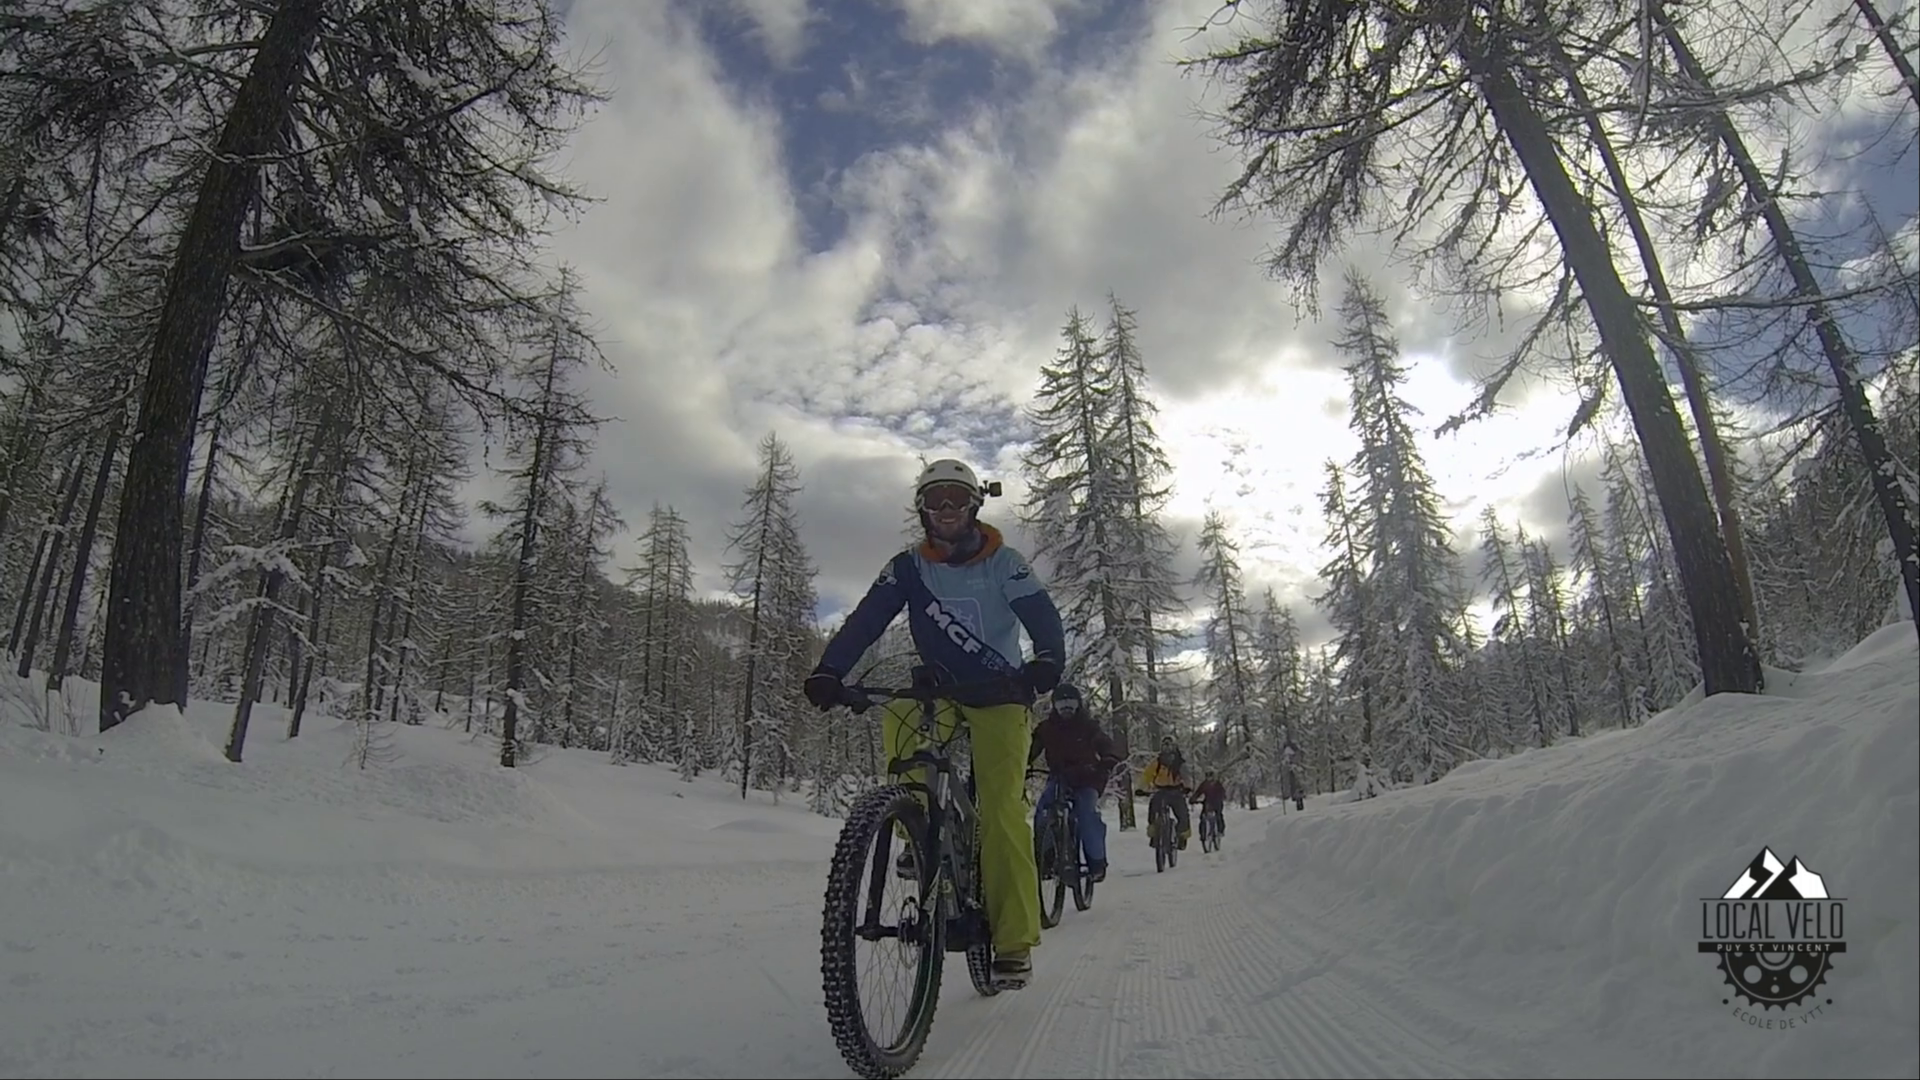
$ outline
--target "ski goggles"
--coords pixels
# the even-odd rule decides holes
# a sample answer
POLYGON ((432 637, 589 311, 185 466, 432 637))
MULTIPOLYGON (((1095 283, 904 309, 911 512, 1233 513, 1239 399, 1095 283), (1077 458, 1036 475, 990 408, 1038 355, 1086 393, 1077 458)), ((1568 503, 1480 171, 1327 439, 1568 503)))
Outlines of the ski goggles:
POLYGON ((976 493, 964 484, 952 483, 935 483, 920 490, 918 498, 920 508, 934 512, 958 509, 964 509, 977 503, 976 493))

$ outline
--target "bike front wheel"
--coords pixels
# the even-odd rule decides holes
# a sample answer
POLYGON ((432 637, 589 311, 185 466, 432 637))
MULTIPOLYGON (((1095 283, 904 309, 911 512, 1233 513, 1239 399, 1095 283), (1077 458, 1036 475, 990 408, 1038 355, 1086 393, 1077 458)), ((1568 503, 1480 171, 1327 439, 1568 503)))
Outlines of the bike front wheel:
POLYGON ((945 947, 945 927, 933 887, 937 863, 929 846, 926 814, 908 789, 891 785, 864 794, 849 811, 834 852, 824 902, 821 954, 824 997, 831 1030, 844 1059, 857 1075, 874 1080, 889 1080, 911 1069, 924 1048, 938 1002, 945 947), (905 982, 905 994, 886 987, 886 971, 866 972, 877 965, 859 963, 860 946, 869 944, 897 954, 898 982, 905 982), (894 925, 885 925, 882 899, 887 885, 899 885, 898 913, 894 925), (911 854, 917 877, 906 877, 897 871, 895 857, 902 848, 911 854), (863 984, 869 977, 880 985, 871 990, 863 984))
POLYGON ((1044 847, 1051 846, 1045 854, 1037 853, 1037 857, 1044 859, 1050 854, 1053 868, 1052 881, 1038 875, 1041 926, 1045 930, 1058 926, 1063 912, 1069 871, 1068 865, 1072 857, 1069 845, 1072 841, 1070 831, 1064 827, 1059 812, 1049 813, 1042 833, 1046 838, 1044 847))
POLYGON ((977 993, 988 998, 1001 992, 993 977, 992 964, 994 954, 991 938, 991 925, 986 915, 981 854, 983 831, 976 825, 970 847, 971 880, 962 909, 962 918, 970 933, 964 952, 970 979, 977 993))

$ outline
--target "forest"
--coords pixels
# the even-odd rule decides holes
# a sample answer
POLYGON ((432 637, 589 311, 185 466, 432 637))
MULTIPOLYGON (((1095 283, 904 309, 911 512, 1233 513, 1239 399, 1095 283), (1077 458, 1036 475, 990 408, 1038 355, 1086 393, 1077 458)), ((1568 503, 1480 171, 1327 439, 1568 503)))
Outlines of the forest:
MULTIPOLYGON (((1134 311, 1117 296, 1064 312, 1057 351, 1036 361, 1021 503, 1012 513, 1068 624, 1073 678, 1139 757, 1171 731, 1249 800, 1275 791, 1280 743, 1302 748, 1308 790, 1365 796, 1438 779, 1460 764, 1641 722, 1693 693, 1746 693, 1920 609, 1920 217, 1888 223, 1866 193, 1828 189, 1837 158, 1870 147, 1911 176, 1920 106, 1910 7, 1885 18, 1871 0, 1820 10, 1753 0, 1714 5, 1272 0, 1223 7, 1211 47, 1182 62, 1227 91, 1215 137, 1241 164, 1213 211, 1256 218, 1274 237, 1266 271, 1322 322, 1346 372, 1356 455, 1314 462, 1325 532, 1315 605, 1332 639, 1303 641, 1303 612, 1249 583, 1233 522, 1213 513, 1189 541, 1167 519, 1173 472, 1156 430, 1156 398, 1134 311), (1563 547, 1495 515, 1451 521, 1423 456, 1533 382, 1566 389, 1565 443, 1604 461, 1597 490, 1571 489, 1563 547), (1401 395, 1408 365, 1383 288, 1342 261, 1351 242, 1386 243, 1464 336, 1512 320, 1511 352, 1456 416, 1420 417, 1401 395), (1848 138, 1808 138, 1846 101, 1848 138)), ((101 695, 58 712, 76 734, 139 722, 143 708, 233 701, 227 758, 243 763, 255 704, 285 705, 289 739, 317 715, 356 724, 355 766, 377 767, 392 724, 440 724, 495 742, 505 768, 565 746, 712 775, 834 814, 879 772, 876 719, 813 711, 798 692, 825 639, 793 452, 771 431, 728 535, 697 538, 672 504, 626 522, 592 463, 600 418, 582 393, 584 373, 605 365, 573 270, 551 267, 545 238, 590 200, 551 166, 606 91, 568 60, 559 10, 543 0, 21 0, 0 13, 0 598, 11 615, 7 659, 57 698, 71 677, 99 682, 101 695), (499 501, 462 502, 476 459, 496 474, 499 501), (732 595, 701 597, 695 575, 718 570, 732 595)), ((875 650, 881 676, 905 673, 904 617, 875 650)))

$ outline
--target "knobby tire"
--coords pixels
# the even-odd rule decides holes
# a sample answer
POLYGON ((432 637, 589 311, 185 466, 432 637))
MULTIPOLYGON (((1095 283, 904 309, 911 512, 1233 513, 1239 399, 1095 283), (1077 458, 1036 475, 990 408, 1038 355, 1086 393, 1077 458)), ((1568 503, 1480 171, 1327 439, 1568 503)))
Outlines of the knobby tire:
POLYGON ((978 924, 985 938, 969 944, 965 950, 965 958, 970 978, 977 993, 989 997, 997 995, 1000 991, 994 980, 992 969, 993 955, 990 926, 986 918, 981 856, 980 852, 983 833, 980 827, 976 826, 971 847, 972 885, 968 891, 969 903, 979 911, 978 924))
POLYGON ((1044 829, 1049 841, 1054 865, 1054 876, 1051 883, 1043 878, 1039 881, 1040 916, 1043 930, 1059 926, 1067 889, 1066 868, 1068 862, 1067 847, 1072 833, 1063 821, 1058 805, 1048 814, 1044 829), (1052 897, 1047 896, 1051 885, 1052 897))
POLYGON ((1082 840, 1077 831, 1077 825, 1073 825, 1070 820, 1069 850, 1073 853, 1072 865, 1075 869, 1070 883, 1076 910, 1084 912, 1090 908, 1094 885, 1090 868, 1083 863, 1080 857, 1082 840))
POLYGON ((936 891, 924 889, 934 910, 922 916, 927 931, 919 946, 917 969, 903 1032, 893 1045, 881 1046, 869 1030, 860 998, 856 967, 856 928, 862 916, 861 885, 877 868, 882 882, 896 876, 891 842, 876 868, 867 863, 876 838, 884 832, 894 842, 891 825, 898 820, 908 833, 923 879, 935 865, 927 847, 927 817, 912 793, 898 785, 872 790, 859 798, 848 813, 835 848, 824 903, 821 951, 824 998, 831 1030, 844 1059, 856 1074, 869 1080, 890 1080, 908 1071, 922 1054, 938 1002, 945 947, 945 923, 939 916, 936 891))

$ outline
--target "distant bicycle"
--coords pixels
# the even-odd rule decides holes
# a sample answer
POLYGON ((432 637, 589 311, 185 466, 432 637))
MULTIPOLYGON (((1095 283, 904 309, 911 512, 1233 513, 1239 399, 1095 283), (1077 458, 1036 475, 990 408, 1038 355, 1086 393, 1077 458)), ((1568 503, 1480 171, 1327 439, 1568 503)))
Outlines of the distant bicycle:
MULTIPOLYGON (((1042 929, 1051 929, 1059 924, 1067 892, 1071 889, 1076 910, 1084 912, 1090 908, 1095 885, 1083 859, 1073 811, 1075 805, 1073 792, 1063 787, 1055 798, 1048 814, 1035 824, 1036 864, 1042 867, 1052 864, 1052 881, 1042 872, 1039 887, 1042 929), (1050 884, 1053 894, 1050 903, 1048 893, 1050 884)), ((1047 775, 1044 770, 1029 770, 1028 776, 1047 775)))
POLYGON ((1157 873, 1177 865, 1178 843, 1173 812, 1166 799, 1154 799, 1149 817, 1149 827, 1155 853, 1157 873))
POLYGON ((1218 852, 1221 844, 1222 824, 1215 813, 1203 809, 1200 814, 1199 831, 1202 850, 1206 852, 1218 852))

